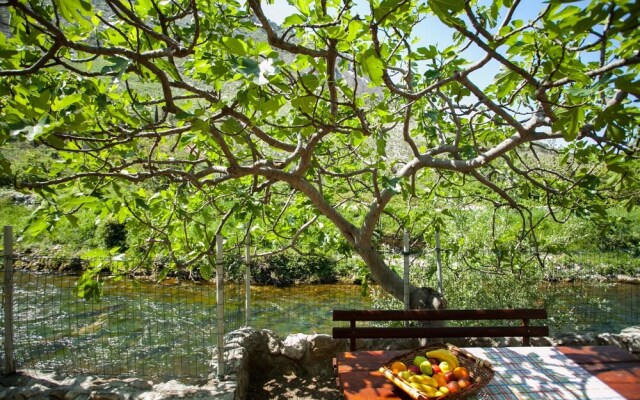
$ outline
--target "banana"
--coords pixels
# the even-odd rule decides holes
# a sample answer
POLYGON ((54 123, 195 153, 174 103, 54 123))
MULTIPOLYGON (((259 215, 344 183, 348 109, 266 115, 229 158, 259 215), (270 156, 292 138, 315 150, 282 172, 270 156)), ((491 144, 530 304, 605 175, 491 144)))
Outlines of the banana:
POLYGON ((423 385, 427 385, 431 387, 435 388, 439 387, 437 381, 433 378, 427 375, 413 375, 408 378, 408 379, 410 383, 414 383, 423 385))
POLYGON ((450 366, 452 371, 453 370, 460 365, 459 364, 457 357, 447 349, 435 349, 437 350, 428 351, 425 355, 429 358, 434 358, 442 361, 446 361, 450 366))
POLYGON ((431 397, 436 395, 439 391, 435 388, 431 386, 419 383, 414 382, 410 382, 409 385, 414 388, 419 390, 422 392, 427 394, 427 396, 431 397))

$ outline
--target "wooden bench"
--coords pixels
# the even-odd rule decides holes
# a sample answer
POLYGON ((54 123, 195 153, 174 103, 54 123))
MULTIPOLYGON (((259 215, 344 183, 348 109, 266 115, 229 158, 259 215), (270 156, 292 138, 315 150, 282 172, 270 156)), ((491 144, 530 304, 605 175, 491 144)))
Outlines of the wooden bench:
POLYGON ((350 339, 350 350, 354 351, 356 347, 356 339, 391 338, 454 338, 477 337, 522 337, 524 346, 530 346, 530 337, 549 336, 549 326, 530 326, 529 321, 533 319, 547 319, 547 313, 545 309, 481 309, 453 310, 333 310, 333 321, 350 321, 350 327, 334 327, 332 333, 334 338, 345 338, 350 339), (474 320, 521 320, 521 326, 437 326, 429 327, 421 326, 399 327, 357 327, 356 322, 364 321, 471 321, 474 320))

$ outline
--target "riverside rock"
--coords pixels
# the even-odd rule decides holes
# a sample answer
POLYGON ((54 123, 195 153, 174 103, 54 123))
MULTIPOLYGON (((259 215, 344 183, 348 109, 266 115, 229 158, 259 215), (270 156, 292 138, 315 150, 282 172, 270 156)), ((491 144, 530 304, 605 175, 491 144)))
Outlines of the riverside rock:
POLYGON ((634 326, 626 328, 621 331, 620 336, 622 342, 627 349, 631 352, 636 353, 640 353, 640 326, 634 326))

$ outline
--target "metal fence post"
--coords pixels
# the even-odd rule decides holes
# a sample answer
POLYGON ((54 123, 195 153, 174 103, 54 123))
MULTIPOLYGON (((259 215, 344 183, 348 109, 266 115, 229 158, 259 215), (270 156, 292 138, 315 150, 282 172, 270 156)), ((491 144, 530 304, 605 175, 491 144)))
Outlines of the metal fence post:
MULTIPOLYGON (((410 270, 409 241, 409 234, 407 230, 404 230, 403 241, 404 272, 403 276, 404 286, 404 305, 407 311, 410 307, 410 289, 409 274, 410 270)), ((405 321, 406 325, 410 321, 405 321)))
POLYGON ((217 373, 219 378, 223 377, 225 372, 224 363, 224 352, 225 348, 224 343, 224 292, 223 269, 223 239, 221 235, 216 235, 216 300, 217 326, 218 366, 217 373))
POLYGON ((438 284, 440 295, 444 296, 442 277, 442 269, 440 239, 440 230, 439 226, 436 226, 435 238, 436 242, 436 254, 437 270, 438 284))
POLYGON ((14 270, 13 259, 13 239, 12 226, 4 226, 4 281, 3 298, 4 320, 4 373, 8 375, 16 373, 16 368, 14 355, 13 330, 13 274, 14 270))
POLYGON ((245 246, 245 325, 250 327, 251 315, 251 307, 250 303, 251 295, 251 277, 250 264, 251 262, 250 245, 251 238, 247 235, 245 246))

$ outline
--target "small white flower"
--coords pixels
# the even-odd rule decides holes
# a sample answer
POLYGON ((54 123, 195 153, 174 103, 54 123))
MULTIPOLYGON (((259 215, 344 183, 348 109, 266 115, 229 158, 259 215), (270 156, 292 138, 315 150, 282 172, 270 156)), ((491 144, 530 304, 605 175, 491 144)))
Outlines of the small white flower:
POLYGON ((259 65, 259 70, 258 85, 264 85, 269 83, 267 76, 275 74, 275 68, 273 65, 273 60, 269 58, 262 61, 259 65))

